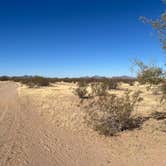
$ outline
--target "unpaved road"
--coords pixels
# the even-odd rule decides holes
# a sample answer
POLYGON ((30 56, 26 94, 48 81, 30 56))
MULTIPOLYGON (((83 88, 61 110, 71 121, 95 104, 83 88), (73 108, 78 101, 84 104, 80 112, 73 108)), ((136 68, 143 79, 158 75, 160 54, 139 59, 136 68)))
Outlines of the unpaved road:
POLYGON ((28 99, 20 99, 17 92, 17 84, 10 82, 1 82, 0 85, 0 166, 80 166, 89 165, 87 166, 100 165, 109 165, 108 157, 104 147, 98 143, 98 145, 93 144, 77 136, 72 134, 68 131, 64 129, 59 129, 52 126, 46 122, 42 118, 31 104, 28 99))

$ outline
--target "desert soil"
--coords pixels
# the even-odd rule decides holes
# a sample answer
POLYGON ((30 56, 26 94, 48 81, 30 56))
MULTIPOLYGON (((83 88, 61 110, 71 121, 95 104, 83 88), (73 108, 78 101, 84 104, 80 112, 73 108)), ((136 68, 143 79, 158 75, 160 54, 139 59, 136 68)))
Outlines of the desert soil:
MULTIPOLYGON (((79 99, 73 94, 74 84, 62 83, 58 83, 50 87, 31 89, 12 82, 0 82, 0 166, 141 166, 166 166, 166 125, 164 125, 164 120, 158 120, 151 118, 145 122, 141 128, 130 131, 125 131, 113 137, 105 137, 98 134, 94 131, 86 126, 84 122, 83 117, 85 111, 80 106, 79 99)), ((139 89, 143 91, 142 95, 144 99, 135 113, 142 116, 147 117, 154 111, 165 111, 160 106, 157 96, 144 89, 146 88, 139 86, 129 87, 125 85, 122 87, 134 90, 139 89)), ((123 90, 110 92, 119 94, 123 93, 123 90)))

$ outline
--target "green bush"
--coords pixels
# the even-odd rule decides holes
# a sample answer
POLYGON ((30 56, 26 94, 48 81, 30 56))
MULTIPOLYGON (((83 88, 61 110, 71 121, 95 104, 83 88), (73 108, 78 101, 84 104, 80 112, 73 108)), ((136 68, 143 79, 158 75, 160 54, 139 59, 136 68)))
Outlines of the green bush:
POLYGON ((163 73, 161 68, 150 67, 148 68, 145 70, 144 70, 138 74, 138 81, 142 84, 148 83, 150 84, 154 84, 156 85, 162 82, 162 73, 163 73))
POLYGON ((134 64, 137 68, 136 71, 137 69, 136 73, 137 71, 137 81, 138 79, 139 83, 144 84, 149 83, 147 84, 153 85, 157 85, 162 82, 165 76, 165 73, 162 68, 158 67, 154 65, 145 65, 142 61, 136 60, 135 59, 134 64))
POLYGON ((133 127, 137 126, 137 124, 135 120, 134 122, 131 116, 132 113, 135 109, 136 104, 142 100, 142 99, 139 94, 139 92, 135 92, 135 93, 131 95, 128 91, 123 97, 118 97, 115 95, 103 96, 93 99, 86 108, 88 109, 86 114, 85 116, 85 120, 88 124, 90 126, 101 134, 107 135, 112 135, 116 134, 116 133, 124 130, 133 128, 133 127))

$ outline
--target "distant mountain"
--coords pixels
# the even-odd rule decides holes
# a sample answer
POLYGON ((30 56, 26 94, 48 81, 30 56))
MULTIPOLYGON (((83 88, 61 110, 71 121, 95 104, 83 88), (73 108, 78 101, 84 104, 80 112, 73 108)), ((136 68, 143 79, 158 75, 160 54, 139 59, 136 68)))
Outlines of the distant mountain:
POLYGON ((90 78, 98 79, 102 79, 107 77, 95 75, 90 78))
POLYGON ((96 79, 102 79, 106 78, 111 79, 137 79, 135 77, 127 76, 126 75, 118 76, 108 77, 95 75, 93 76, 89 77, 91 76, 85 76, 80 78, 87 79, 91 78, 96 79))
POLYGON ((92 78, 97 79, 101 79, 106 78, 106 77, 95 75, 93 76, 85 76, 80 78, 87 79, 92 78))
POLYGON ((125 76, 116 76, 110 77, 113 79, 137 79, 134 77, 129 76, 123 75, 125 76))

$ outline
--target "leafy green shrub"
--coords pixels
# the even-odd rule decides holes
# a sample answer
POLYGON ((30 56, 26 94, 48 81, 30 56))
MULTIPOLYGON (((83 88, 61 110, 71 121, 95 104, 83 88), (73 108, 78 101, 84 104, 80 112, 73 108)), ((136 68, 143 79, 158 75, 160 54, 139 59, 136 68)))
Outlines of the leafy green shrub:
POLYGON ((145 65, 142 61, 136 60, 135 59, 134 64, 137 68, 137 78, 139 82, 139 83, 144 84, 148 83, 148 84, 152 85, 156 85, 162 82, 165 76, 165 74, 162 68, 152 65, 145 65))
POLYGON ((136 127, 138 125, 138 121, 133 121, 133 120, 131 116, 132 113, 135 109, 136 104, 142 100, 142 99, 139 94, 139 92, 136 92, 133 94, 131 96, 129 92, 122 97, 117 97, 116 95, 102 96, 99 97, 93 100, 87 107, 87 113, 85 116, 85 120, 88 124, 90 126, 101 134, 108 135, 113 135, 117 133, 118 132, 136 127))
POLYGON ((150 67, 148 68, 140 73, 139 73, 138 77, 138 81, 143 84, 147 83, 151 84, 155 84, 156 85, 162 82, 162 73, 163 73, 161 68, 150 67))

